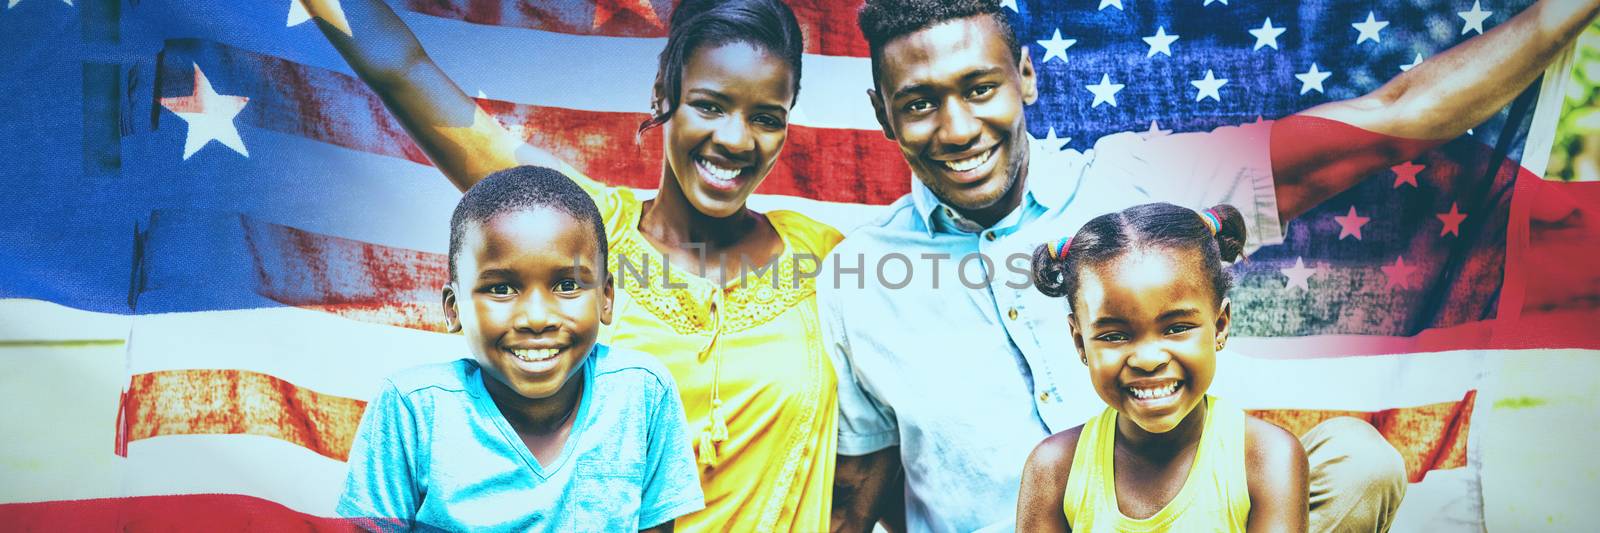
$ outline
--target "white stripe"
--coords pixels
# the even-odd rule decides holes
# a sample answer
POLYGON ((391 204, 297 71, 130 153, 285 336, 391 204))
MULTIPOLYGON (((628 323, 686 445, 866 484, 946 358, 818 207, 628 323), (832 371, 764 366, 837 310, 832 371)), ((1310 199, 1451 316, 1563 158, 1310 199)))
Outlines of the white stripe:
POLYGON ((129 443, 124 492, 125 496, 146 496, 208 493, 249 495, 276 502, 299 512, 321 516, 332 516, 344 483, 346 463, 327 458, 290 443, 267 437, 248 435, 184 435, 159 437, 129 443))
MULTIPOLYGON (((437 64, 470 95, 481 91, 491 99, 529 104, 598 111, 648 112, 659 55, 667 39, 572 35, 511 27, 489 26, 401 11, 401 15, 437 64)), ((867 58, 805 54, 802 60, 802 87, 797 103, 799 115, 791 117, 790 123, 802 126, 880 130, 865 91, 872 87, 870 64, 867 58)))
POLYGON ((1482 504, 1479 493, 1477 470, 1469 468, 1456 469, 1430 471, 1423 480, 1408 486, 1396 515, 1390 531, 1397 533, 1408 532, 1482 532, 1482 504))
POLYGON ((1485 365, 1484 352, 1468 351, 1376 356, 1306 359, 1251 359, 1225 350, 1218 357, 1216 376, 1210 391, 1246 409, 1317 409, 1369 411, 1459 401, 1467 391, 1481 387, 1485 365))
POLYGON ((67 341, 90 340, 121 340, 126 338, 132 321, 130 316, 78 310, 47 301, 17 298, 13 299, 0 299, 0 341, 67 341))

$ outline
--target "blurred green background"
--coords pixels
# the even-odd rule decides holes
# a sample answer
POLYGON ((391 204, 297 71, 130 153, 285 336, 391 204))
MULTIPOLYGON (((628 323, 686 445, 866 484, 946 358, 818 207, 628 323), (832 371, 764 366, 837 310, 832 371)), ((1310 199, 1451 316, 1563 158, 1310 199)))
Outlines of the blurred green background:
POLYGON ((1579 38, 1573 72, 1568 85, 1554 145, 1546 175, 1548 179, 1568 181, 1600 181, 1600 20, 1596 20, 1579 38))

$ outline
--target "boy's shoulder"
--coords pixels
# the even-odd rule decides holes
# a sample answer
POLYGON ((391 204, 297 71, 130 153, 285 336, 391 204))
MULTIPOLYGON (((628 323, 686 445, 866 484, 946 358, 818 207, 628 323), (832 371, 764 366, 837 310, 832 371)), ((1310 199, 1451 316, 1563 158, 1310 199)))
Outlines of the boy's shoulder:
POLYGON ((654 356, 639 351, 626 348, 597 344, 596 349, 591 358, 591 362, 594 366, 594 375, 596 380, 637 382, 648 387, 658 387, 664 389, 675 389, 674 381, 666 367, 654 356))
POLYGON ((430 388, 454 392, 466 392, 468 388, 468 379, 477 369, 476 363, 468 357, 454 360, 426 364, 406 369, 389 376, 387 380, 402 396, 430 388))

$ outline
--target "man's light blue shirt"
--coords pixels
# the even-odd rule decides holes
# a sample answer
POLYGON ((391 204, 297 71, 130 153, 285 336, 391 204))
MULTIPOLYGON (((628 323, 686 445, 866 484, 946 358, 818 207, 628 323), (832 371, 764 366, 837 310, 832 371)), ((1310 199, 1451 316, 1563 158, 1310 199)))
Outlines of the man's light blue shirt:
POLYGON ((585 384, 569 437, 560 455, 548 466, 540 464, 497 408, 483 384, 489 377, 472 358, 423 366, 390 377, 377 398, 368 404, 350 454, 348 477, 337 511, 343 517, 366 519, 357 523, 375 529, 419 528, 458 531, 634 531, 655 526, 702 508, 704 503, 680 399, 670 375, 651 355, 597 345, 585 362, 581 374, 585 384))
POLYGON ((1144 203, 1165 201, 1198 209, 1226 202, 1240 209, 1247 222, 1252 248, 1282 240, 1269 156, 1270 121, 1208 132, 1150 137, 1129 132, 1101 138, 1090 152, 1046 151, 1034 140, 1024 198, 1018 208, 987 229, 966 220, 944 205, 920 180, 877 221, 850 233, 829 258, 818 279, 819 308, 828 349, 839 377, 840 455, 861 455, 898 445, 906 475, 907 526, 913 531, 969 531, 1012 522, 1023 466, 1034 446, 1049 435, 1079 425, 1105 407, 1093 391, 1070 337, 1065 301, 1038 294, 1028 277, 1035 247, 1071 234, 1093 217, 1144 203))

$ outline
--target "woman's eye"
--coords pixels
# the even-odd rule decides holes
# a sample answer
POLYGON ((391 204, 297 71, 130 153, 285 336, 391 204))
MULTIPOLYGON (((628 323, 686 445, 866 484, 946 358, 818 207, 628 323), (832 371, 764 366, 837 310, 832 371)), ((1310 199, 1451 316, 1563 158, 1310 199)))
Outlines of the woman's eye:
POLYGON ((704 112, 710 114, 717 114, 721 113, 721 108, 715 104, 707 102, 696 102, 691 104, 691 106, 704 112))

